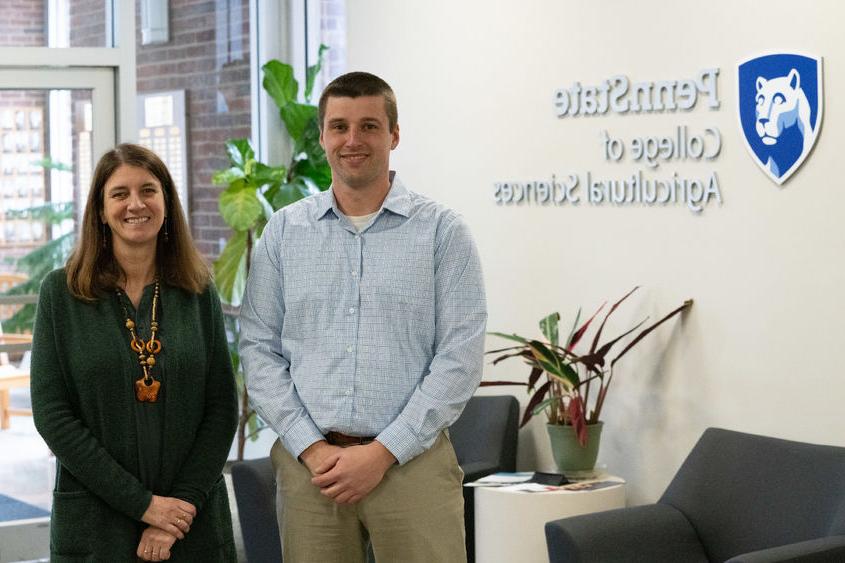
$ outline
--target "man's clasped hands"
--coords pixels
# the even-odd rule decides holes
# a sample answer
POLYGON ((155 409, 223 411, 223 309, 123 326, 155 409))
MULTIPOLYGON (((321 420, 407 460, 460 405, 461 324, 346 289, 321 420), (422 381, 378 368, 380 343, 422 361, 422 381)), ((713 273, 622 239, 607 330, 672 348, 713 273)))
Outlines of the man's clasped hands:
MULTIPOLYGON (((378 441, 358 446, 340 447, 321 441, 310 445, 299 457, 313 476, 311 483, 320 488, 321 493, 339 504, 355 504, 367 496, 381 481, 389 468, 396 462, 396 458, 378 441)), ((196 515, 196 509, 193 504, 176 498, 153 495, 151 503, 141 519, 149 525, 144 531, 137 549, 137 556, 144 561, 165 561, 170 558, 173 545, 187 534, 196 515)))

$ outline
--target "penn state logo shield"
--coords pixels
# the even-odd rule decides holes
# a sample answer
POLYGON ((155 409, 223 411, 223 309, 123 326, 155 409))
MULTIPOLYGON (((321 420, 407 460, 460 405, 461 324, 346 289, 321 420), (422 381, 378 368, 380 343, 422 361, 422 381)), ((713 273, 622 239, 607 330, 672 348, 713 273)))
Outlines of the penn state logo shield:
POLYGON ((738 111, 740 126, 746 146, 757 164, 776 184, 781 185, 798 170, 808 157, 816 141, 821 127, 823 106, 822 71, 822 58, 803 54, 785 53, 763 55, 748 59, 738 65, 738 111))

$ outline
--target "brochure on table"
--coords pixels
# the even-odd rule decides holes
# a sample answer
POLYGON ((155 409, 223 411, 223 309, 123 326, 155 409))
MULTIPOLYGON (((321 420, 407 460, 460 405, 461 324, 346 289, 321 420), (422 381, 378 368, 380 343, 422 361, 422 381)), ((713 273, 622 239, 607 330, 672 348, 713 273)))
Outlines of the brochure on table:
POLYGON ((570 483, 559 486, 554 486, 531 482, 534 477, 534 472, 501 472, 486 476, 478 480, 464 485, 468 487, 493 487, 509 491, 534 492, 565 491, 589 491, 616 486, 622 484, 623 480, 604 474, 595 475, 590 478, 574 480, 570 477, 570 483))

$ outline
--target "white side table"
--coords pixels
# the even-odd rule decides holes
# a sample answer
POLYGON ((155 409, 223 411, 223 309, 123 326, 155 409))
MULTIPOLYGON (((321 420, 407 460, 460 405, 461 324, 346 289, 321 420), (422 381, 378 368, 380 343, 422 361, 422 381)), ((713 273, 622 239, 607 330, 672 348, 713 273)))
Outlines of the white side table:
POLYGON ((544 526, 546 522, 572 516, 625 507, 625 481, 617 476, 602 475, 594 479, 598 481, 616 481, 617 485, 591 490, 574 491, 561 489, 547 492, 525 492, 493 487, 477 487, 474 494, 475 522, 475 550, 477 563, 547 563, 548 559, 544 526))

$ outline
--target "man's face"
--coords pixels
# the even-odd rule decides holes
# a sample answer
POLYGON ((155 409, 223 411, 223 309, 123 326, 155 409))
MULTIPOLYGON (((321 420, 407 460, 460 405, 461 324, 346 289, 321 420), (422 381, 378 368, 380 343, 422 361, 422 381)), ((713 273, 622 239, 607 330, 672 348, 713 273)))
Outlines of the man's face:
POLYGON ((332 172, 333 185, 353 189, 365 189, 383 180, 387 181, 389 170, 389 153, 399 143, 399 129, 397 124, 390 132, 383 96, 362 96, 357 98, 345 97, 329 97, 326 104, 324 123, 320 138, 320 142, 326 153, 332 172))

